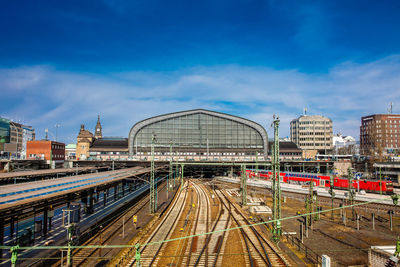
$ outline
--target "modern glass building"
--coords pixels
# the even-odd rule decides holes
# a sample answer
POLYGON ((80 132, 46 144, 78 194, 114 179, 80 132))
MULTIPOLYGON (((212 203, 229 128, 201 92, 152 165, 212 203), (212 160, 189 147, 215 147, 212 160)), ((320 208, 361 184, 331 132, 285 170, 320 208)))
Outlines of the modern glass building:
POLYGON ((6 119, 0 117, 0 152, 3 151, 4 147, 4 143, 9 143, 10 141, 10 121, 6 119))
POLYGON ((200 156, 209 155, 231 156, 240 155, 267 155, 268 151, 268 137, 266 131, 260 124, 246 119, 231 115, 202 109, 198 109, 167 114, 150 118, 137 123, 131 128, 128 139, 129 156, 139 155, 150 151, 153 134, 155 137, 155 151, 167 155, 171 148, 174 153, 184 153, 187 155, 196 155, 200 156))

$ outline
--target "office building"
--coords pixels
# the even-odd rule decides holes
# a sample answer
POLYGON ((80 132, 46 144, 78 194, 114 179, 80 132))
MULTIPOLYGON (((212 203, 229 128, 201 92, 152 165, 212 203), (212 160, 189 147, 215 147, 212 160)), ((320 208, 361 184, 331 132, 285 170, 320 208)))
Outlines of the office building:
POLYGON ((303 115, 291 121, 290 126, 290 133, 291 139, 300 149, 305 150, 314 150, 320 153, 326 153, 333 148, 333 142, 332 140, 333 136, 332 123, 331 119, 323 116, 317 115, 303 115))
POLYGON ((366 116, 361 118, 360 135, 360 149, 362 154, 367 155, 373 156, 398 155, 400 150, 400 114, 373 114, 375 115, 366 116))

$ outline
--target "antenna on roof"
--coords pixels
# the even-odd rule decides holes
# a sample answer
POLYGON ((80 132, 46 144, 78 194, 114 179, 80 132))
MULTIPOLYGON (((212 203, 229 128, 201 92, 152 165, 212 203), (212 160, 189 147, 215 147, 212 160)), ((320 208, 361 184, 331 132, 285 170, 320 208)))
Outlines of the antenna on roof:
POLYGON ((307 115, 307 108, 305 106, 304 111, 304 115, 307 115))
POLYGON ((391 101, 390 103, 390 107, 388 109, 389 114, 392 114, 393 107, 393 103, 391 101))

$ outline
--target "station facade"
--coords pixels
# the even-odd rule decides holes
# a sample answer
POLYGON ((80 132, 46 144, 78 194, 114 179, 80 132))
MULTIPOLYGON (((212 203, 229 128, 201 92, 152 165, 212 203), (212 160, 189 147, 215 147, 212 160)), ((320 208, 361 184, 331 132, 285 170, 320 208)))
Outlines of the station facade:
POLYGON ((146 119, 135 124, 131 129, 128 138, 129 158, 150 156, 153 137, 154 137, 155 156, 167 156, 171 154, 193 159, 211 158, 252 157, 256 155, 264 158, 268 153, 268 135, 264 128, 259 124, 253 121, 232 115, 201 109, 196 109, 162 115, 146 119))

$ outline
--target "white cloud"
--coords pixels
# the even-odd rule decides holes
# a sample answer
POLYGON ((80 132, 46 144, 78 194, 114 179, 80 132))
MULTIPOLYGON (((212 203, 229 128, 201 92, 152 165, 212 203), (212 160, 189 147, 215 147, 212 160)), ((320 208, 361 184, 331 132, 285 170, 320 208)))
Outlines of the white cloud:
POLYGON ((89 130, 95 127, 97 114, 102 115, 104 134, 111 135, 127 136, 131 126, 138 121, 151 116, 188 109, 203 108, 230 113, 252 119, 266 127, 270 135, 269 125, 273 114, 279 114, 281 118, 281 136, 289 136, 289 121, 301 114, 304 107, 308 108, 309 114, 320 114, 330 117, 333 121, 335 131, 358 138, 360 117, 374 113, 385 113, 389 102, 395 102, 394 110, 400 112, 395 103, 400 103, 400 55, 395 55, 377 61, 364 64, 347 62, 334 67, 330 72, 323 74, 308 74, 293 70, 277 70, 268 68, 233 65, 194 68, 173 72, 130 72, 101 75, 89 73, 76 73, 58 70, 48 66, 37 66, 8 69, 0 69, 0 88, 12 105, 6 105, 7 110, 1 109, 2 114, 11 118, 24 118, 25 123, 33 125, 41 138, 44 128, 52 129, 56 123, 62 124, 59 134, 66 142, 68 137, 76 137, 80 124, 84 122, 89 130))

